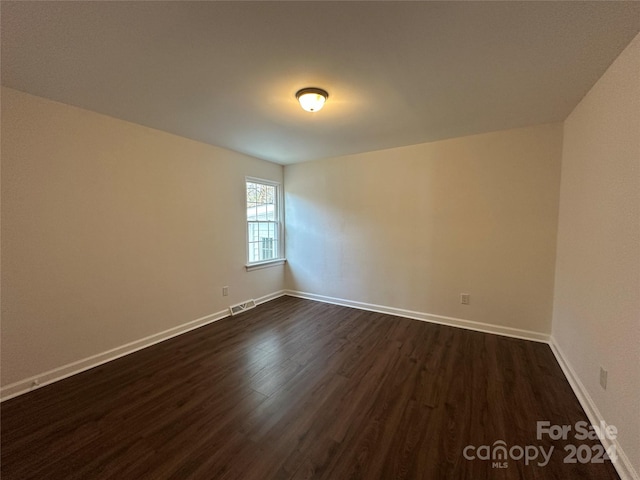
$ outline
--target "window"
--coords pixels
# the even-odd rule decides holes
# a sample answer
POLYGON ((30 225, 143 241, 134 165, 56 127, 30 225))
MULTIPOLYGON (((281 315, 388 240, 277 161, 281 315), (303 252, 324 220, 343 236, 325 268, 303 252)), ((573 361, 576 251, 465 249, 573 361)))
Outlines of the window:
POLYGON ((254 265, 282 261, 281 222, 281 200, 280 184, 270 181, 251 178, 246 178, 247 217, 247 232, 248 260, 247 267, 254 265))

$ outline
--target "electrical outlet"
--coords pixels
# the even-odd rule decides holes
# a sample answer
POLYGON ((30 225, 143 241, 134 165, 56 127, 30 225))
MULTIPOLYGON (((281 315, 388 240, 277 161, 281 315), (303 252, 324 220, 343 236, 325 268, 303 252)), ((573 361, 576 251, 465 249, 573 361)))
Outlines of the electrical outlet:
POLYGON ((470 303, 470 294, 466 293, 461 293, 460 296, 460 303, 465 305, 469 305, 470 303))
POLYGON ((228 291, 229 287, 227 286, 223 286, 222 289, 222 295, 224 296, 228 296, 228 291))
POLYGON ((600 370, 600 384, 603 389, 606 390, 607 386, 607 379, 608 373, 601 365, 600 370))

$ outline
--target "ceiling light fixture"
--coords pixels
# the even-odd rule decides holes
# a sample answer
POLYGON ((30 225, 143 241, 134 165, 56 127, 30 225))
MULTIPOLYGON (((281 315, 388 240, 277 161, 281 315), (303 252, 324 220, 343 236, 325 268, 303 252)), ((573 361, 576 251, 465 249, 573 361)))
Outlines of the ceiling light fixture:
POLYGON ((328 97, 328 93, 324 90, 317 88, 305 88, 300 90, 296 93, 296 97, 304 110, 310 112, 315 112, 321 110, 328 97))

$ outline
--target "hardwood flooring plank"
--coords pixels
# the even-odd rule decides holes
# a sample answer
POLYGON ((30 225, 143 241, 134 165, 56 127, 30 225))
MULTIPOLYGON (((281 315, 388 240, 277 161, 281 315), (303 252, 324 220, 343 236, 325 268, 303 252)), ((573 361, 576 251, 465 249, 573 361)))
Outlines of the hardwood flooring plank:
POLYGON ((566 445, 597 447, 597 440, 536 438, 536 421, 568 426, 587 419, 547 345, 283 296, 236 317, 224 319, 3 403, 0 462, 0 472, 4 480, 111 479, 281 480, 318 479, 335 480, 506 479, 618 479, 611 463, 564 464, 566 445), (464 458, 463 451, 468 446, 494 445, 499 440, 510 446, 532 445, 555 451, 545 466, 509 458, 507 468, 497 468, 490 460, 464 458))

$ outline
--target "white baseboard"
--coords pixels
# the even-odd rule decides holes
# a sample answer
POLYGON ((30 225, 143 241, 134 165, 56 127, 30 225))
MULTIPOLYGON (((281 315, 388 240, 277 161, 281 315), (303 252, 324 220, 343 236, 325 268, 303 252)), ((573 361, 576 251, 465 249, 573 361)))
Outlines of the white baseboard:
POLYGON ((462 328, 487 333, 546 343, 549 341, 549 335, 537 332, 496 325, 456 318, 426 313, 379 305, 331 297, 309 293, 292 290, 285 290, 285 295, 327 303, 387 314, 444 325, 462 328))
MULTIPOLYGON (((153 345, 224 318, 229 316, 229 310, 226 309, 143 338, 95 355, 56 368, 5 386, 0 389, 0 401, 4 401, 95 367, 153 345)), ((285 295, 285 291, 277 291, 254 300, 257 305, 285 295)))
POLYGON ((284 290, 279 290, 281 291, 274 292, 258 298, 256 299, 255 300, 256 305, 260 305, 260 304, 268 302, 275 299, 286 295, 286 291, 284 290))
MULTIPOLYGON (((600 427, 601 422, 606 422, 596 405, 568 360, 552 336, 550 339, 549 344, 563 372, 592 425, 600 427)), ((628 458, 619 444, 617 439, 611 440, 606 438, 601 441, 606 450, 614 445, 617 456, 617 460, 613 464, 621 480, 640 480, 640 476, 635 470, 628 458)))

